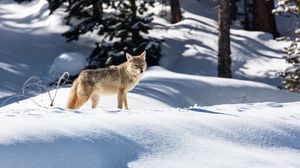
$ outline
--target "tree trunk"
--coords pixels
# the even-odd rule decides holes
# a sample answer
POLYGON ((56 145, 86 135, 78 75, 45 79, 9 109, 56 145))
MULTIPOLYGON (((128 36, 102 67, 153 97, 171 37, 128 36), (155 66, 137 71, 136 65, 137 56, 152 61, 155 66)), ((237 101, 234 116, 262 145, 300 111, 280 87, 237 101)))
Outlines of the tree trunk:
POLYGON ((231 52, 230 47, 230 0, 218 0, 218 22, 219 34, 218 47, 219 45, 218 52, 218 76, 221 77, 230 78, 232 77, 231 70, 231 60, 230 56, 231 52))
POLYGON ((170 0, 171 16, 171 23, 176 23, 182 20, 182 16, 180 7, 180 3, 179 0, 170 0))
POLYGON ((254 0, 253 9, 253 30, 260 31, 268 32, 272 34, 274 38, 279 36, 278 30, 277 32, 275 17, 272 13, 272 11, 274 8, 274 0, 254 0))

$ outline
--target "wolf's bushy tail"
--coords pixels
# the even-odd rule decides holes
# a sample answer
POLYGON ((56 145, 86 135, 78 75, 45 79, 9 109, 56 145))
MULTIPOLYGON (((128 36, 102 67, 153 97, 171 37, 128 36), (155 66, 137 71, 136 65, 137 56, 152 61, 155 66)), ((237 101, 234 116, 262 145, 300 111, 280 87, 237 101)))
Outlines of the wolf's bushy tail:
POLYGON ((73 83, 73 85, 72 85, 70 93, 68 99, 67 103, 66 108, 71 109, 75 109, 75 108, 77 101, 78 97, 77 93, 78 81, 77 78, 73 83))

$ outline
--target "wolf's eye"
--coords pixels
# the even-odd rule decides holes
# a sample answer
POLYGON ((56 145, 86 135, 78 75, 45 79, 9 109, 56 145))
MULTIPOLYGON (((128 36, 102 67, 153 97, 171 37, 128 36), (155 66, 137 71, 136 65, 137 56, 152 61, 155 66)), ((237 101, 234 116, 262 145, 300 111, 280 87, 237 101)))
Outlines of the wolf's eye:
POLYGON ((138 69, 139 68, 138 65, 134 65, 134 68, 138 69))

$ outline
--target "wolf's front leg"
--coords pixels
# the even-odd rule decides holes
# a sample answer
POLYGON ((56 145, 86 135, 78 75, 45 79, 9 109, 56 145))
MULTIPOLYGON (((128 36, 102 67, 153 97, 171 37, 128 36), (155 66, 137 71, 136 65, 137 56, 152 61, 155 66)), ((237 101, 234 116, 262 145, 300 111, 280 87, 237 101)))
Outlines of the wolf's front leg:
POLYGON ((123 100, 124 100, 123 105, 124 108, 128 110, 127 97, 127 92, 125 92, 123 100))
POLYGON ((90 98, 92 102, 92 106, 90 107, 95 108, 96 108, 99 101, 99 95, 97 94, 92 94, 90 98))
POLYGON ((118 92, 117 98, 118 100, 118 108, 121 109, 123 108, 124 99, 124 95, 125 93, 124 89, 120 89, 118 92))

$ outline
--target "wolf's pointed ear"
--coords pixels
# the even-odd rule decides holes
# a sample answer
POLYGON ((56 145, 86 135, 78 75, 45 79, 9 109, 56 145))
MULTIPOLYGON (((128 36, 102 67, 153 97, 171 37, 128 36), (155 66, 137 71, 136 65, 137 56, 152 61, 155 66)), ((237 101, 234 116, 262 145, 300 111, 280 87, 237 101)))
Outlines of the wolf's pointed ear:
POLYGON ((139 56, 145 60, 146 58, 146 51, 145 51, 139 56))
POLYGON ((134 59, 133 56, 128 53, 126 53, 127 62, 128 61, 130 61, 134 59))

